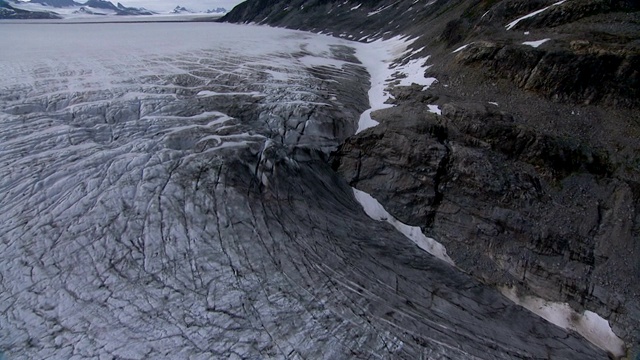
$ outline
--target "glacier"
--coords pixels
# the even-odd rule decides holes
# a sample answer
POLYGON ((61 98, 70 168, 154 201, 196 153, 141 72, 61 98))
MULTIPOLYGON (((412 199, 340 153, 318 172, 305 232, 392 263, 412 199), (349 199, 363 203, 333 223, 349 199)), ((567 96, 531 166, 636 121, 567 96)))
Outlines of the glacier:
POLYGON ((98 359, 389 358, 433 359, 604 358, 608 355, 576 335, 550 324, 511 302, 508 298, 422 250, 388 223, 369 218, 347 183, 332 171, 327 155, 357 130, 360 115, 371 107, 368 95, 371 85, 365 64, 386 59, 392 51, 378 51, 381 43, 363 44, 316 34, 258 26, 199 23, 151 24, 2 24, 0 69, 0 352, 7 359, 98 359))

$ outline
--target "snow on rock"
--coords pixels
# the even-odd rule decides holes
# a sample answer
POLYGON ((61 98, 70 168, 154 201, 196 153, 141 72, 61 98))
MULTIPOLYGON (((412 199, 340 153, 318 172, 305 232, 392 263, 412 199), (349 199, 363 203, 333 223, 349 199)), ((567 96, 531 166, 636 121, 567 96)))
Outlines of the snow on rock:
POLYGON ((510 30, 523 20, 533 17, 541 13, 554 6, 557 6, 562 4, 568 0, 561 0, 551 5, 535 11, 519 18, 511 22, 505 26, 507 30, 510 30))
POLYGON ((426 237, 419 227, 411 226, 404 224, 388 213, 378 201, 370 195, 357 189, 353 188, 354 195, 368 216, 377 221, 385 221, 391 225, 426 252, 451 265, 455 265, 453 261, 447 254, 446 250, 443 245, 439 243, 434 239, 426 237))
POLYGON ((527 45, 535 48, 539 47, 539 46, 548 41, 552 39, 547 38, 545 39, 544 39, 536 41, 527 41, 522 43, 523 45, 527 45))
POLYGON ((572 309, 567 303, 551 302, 540 298, 529 296, 522 297, 518 295, 516 289, 504 287, 500 289, 504 296, 516 303, 557 326, 567 330, 575 331, 592 343, 602 349, 608 351, 614 355, 620 357, 625 354, 625 348, 624 343, 612 330, 607 320, 601 317, 597 314, 588 310, 581 314, 572 309))
POLYGON ((423 89, 427 88, 437 81, 434 77, 425 77, 425 71, 431 66, 425 65, 429 58, 421 58, 408 61, 407 64, 392 66, 394 72, 393 76, 399 79, 398 86, 408 86, 415 84, 423 86, 423 89))
POLYGON ((438 105, 428 105, 429 112, 434 113, 441 116, 442 112, 438 105))
POLYGON ((461 51, 465 49, 470 45, 472 44, 466 44, 462 46, 461 46, 453 51, 452 53, 456 53, 461 51))
POLYGON ((392 4, 380 8, 371 12, 369 12, 367 16, 370 17, 378 14, 391 7, 396 4, 392 4))

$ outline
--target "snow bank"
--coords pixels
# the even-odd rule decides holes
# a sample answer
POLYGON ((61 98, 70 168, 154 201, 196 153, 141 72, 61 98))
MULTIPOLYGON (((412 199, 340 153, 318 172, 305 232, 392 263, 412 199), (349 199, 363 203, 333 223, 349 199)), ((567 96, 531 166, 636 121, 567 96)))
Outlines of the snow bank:
POLYGON ((386 40, 379 40, 366 44, 357 47, 356 55, 365 67, 370 75, 371 87, 368 93, 371 108, 361 114, 357 133, 374 126, 379 123, 371 118, 371 112, 394 106, 386 103, 391 97, 387 90, 391 83, 401 86, 408 86, 415 83, 425 88, 436 82, 436 78, 425 77, 424 73, 429 68, 426 64, 428 57, 410 60, 403 64, 393 64, 395 60, 405 59, 415 54, 423 49, 411 52, 407 49, 414 41, 399 36, 386 40))
POLYGON ((447 254, 445 247, 434 239, 425 236, 420 228, 404 224, 389 214, 379 202, 369 194, 354 188, 353 191, 356 199, 361 205, 368 216, 373 219, 379 221, 385 221, 391 225, 417 245, 423 250, 451 265, 455 265, 451 258, 447 254))
POLYGON ((528 296, 522 297, 518 296, 515 288, 509 288, 505 287, 500 289, 503 295, 515 303, 523 307, 550 322, 566 330, 575 331, 589 341, 598 347, 611 353, 619 357, 625 355, 625 349, 624 342, 618 337, 613 332, 607 321, 594 312, 589 311, 579 314, 566 303, 550 302, 540 298, 528 296))

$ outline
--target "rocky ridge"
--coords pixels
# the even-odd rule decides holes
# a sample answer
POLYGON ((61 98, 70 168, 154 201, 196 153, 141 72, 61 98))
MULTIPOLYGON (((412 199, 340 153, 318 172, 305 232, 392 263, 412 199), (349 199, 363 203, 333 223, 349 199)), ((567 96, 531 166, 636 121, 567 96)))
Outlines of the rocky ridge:
POLYGON ((379 1, 364 3, 354 1, 248 1, 236 7, 222 21, 260 23, 326 33, 363 42, 404 34, 414 37, 415 58, 430 56, 428 74, 440 81, 425 91, 418 86, 393 89, 395 107, 374 113, 380 125, 353 136, 331 157, 333 168, 353 186, 373 195, 396 217, 443 242, 458 267, 493 286, 516 286, 520 293, 568 303, 576 310, 591 310, 608 319, 614 331, 627 342, 629 359, 638 354, 640 341, 640 159, 640 96, 640 5, 633 1, 579 0, 562 2, 548 1, 451 1, 409 2, 379 1), (427 111, 432 103, 441 106, 441 116, 427 111))
POLYGON ((0 3, 0 19, 58 19, 62 18, 64 14, 68 14, 72 10, 71 14, 82 14, 103 16, 110 14, 121 16, 153 15, 155 13, 144 8, 127 7, 120 3, 116 5, 109 1, 103 0, 89 0, 83 3, 80 3, 73 0, 35 0, 26 2, 22 2, 18 0, 12 0, 6 1, 2 0, 0 3), (33 8, 24 6, 34 4, 40 7, 33 8))

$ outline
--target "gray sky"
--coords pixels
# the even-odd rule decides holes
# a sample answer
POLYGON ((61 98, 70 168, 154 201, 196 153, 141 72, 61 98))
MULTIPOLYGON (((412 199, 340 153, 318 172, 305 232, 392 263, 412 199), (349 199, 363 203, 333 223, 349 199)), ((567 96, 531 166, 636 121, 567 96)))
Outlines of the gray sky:
POLYGON ((121 2, 123 5, 131 7, 144 7, 150 10, 161 12, 167 12, 179 5, 191 9, 199 11, 220 7, 226 8, 227 10, 231 10, 236 5, 244 1, 242 0, 112 0, 113 3, 121 2))

